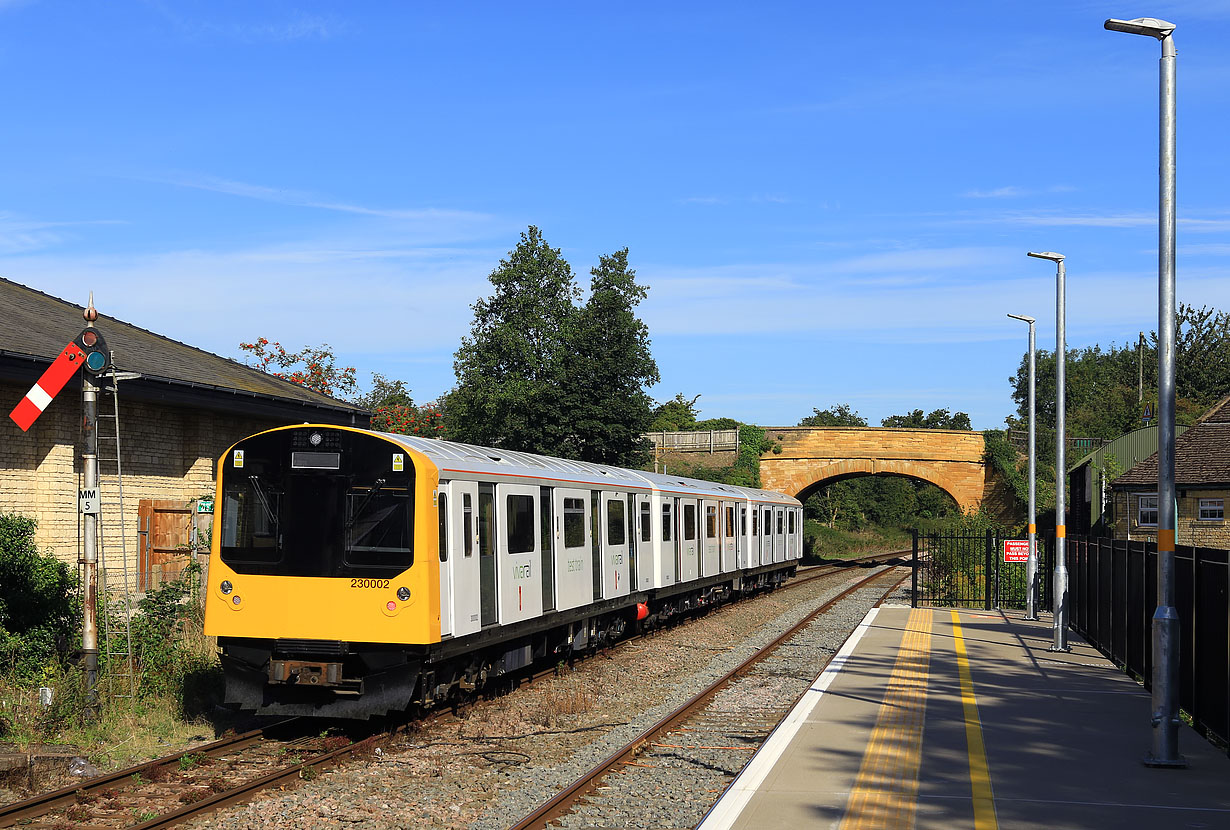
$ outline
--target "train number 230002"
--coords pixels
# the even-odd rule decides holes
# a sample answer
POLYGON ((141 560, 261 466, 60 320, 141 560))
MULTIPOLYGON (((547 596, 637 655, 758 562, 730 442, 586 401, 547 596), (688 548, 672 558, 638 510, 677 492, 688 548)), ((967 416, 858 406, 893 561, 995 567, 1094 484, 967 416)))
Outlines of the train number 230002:
POLYGON ((390 587, 390 580, 373 579, 353 578, 350 581, 350 588, 369 588, 386 589, 390 587))

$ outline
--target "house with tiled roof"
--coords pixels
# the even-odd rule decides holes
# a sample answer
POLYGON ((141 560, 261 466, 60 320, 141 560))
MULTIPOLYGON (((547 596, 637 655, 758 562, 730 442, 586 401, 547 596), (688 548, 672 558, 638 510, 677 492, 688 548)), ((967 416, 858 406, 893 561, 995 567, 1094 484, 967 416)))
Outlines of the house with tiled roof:
MULTIPOLYGON (((1175 439, 1175 481, 1177 500, 1176 525, 1176 543, 1183 545, 1230 549, 1230 528, 1226 523, 1226 503, 1230 496, 1230 397, 1215 406, 1194 425, 1175 439)), ((1158 457, 1156 451, 1112 482, 1114 510, 1114 534, 1116 538, 1156 541, 1158 520, 1158 457)))
MULTIPOLYGON (((369 412, 231 360, 99 313, 95 326, 103 336, 121 378, 118 397, 123 501, 122 524, 118 508, 119 483, 114 476, 114 441, 100 440, 102 552, 111 571, 125 564, 148 577, 160 562, 173 562, 176 552, 197 543, 196 528, 207 529, 217 459, 228 446, 246 435, 277 426, 306 421, 367 427, 369 412)), ((25 433, 7 416, 63 349, 84 328, 83 307, 0 277, 0 477, 0 510, 38 519, 36 543, 68 562, 78 557, 78 487, 81 473, 82 409, 80 372, 68 384, 25 433)), ((99 396, 99 414, 112 415, 115 399, 105 392, 99 396)), ((99 436, 114 435, 115 420, 104 418, 99 422, 99 436)))

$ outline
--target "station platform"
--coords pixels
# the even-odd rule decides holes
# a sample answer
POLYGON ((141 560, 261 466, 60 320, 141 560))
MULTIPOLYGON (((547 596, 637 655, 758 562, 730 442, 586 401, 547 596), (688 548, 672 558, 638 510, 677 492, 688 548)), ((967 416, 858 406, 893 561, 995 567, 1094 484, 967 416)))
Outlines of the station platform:
POLYGON ((1150 694, 1073 633, 1068 653, 1048 652, 1054 638, 1049 615, 1028 622, 1022 613, 883 607, 873 611, 698 826, 702 830, 740 828, 834 828, 856 830, 875 828, 974 828, 978 830, 1052 828, 1230 828, 1230 759, 1185 725, 1180 727, 1179 750, 1189 765, 1183 769, 1146 767, 1141 761, 1151 749, 1150 694))

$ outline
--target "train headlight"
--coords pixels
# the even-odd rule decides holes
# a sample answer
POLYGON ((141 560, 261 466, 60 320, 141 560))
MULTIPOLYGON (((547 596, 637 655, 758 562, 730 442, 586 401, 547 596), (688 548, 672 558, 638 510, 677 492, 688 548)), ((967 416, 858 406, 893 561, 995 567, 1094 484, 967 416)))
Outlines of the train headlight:
POLYGON ((241 604, 241 596, 235 595, 232 599, 233 605, 238 606, 241 604))
POLYGON ((410 599, 411 593, 409 589, 405 587, 398 587, 396 594, 399 600, 405 602, 410 599))
POLYGON ((323 436, 318 432, 312 432, 309 437, 309 443, 314 447, 319 446, 323 440, 323 436))
POLYGON ((389 600, 386 605, 386 609, 391 612, 396 610, 397 606, 396 602, 389 600))
POLYGON ((233 588, 232 583, 228 580, 223 580, 220 585, 220 589, 223 594, 228 595, 232 592, 233 588))

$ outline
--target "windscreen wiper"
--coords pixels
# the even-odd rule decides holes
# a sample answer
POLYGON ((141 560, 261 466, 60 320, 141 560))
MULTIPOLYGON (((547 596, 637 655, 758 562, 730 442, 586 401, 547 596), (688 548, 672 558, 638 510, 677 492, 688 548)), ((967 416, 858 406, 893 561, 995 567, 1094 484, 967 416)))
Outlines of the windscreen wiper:
POLYGON ((267 496, 259 480, 259 476, 253 475, 248 477, 252 485, 258 500, 263 508, 273 527, 276 530, 279 524, 278 519, 271 507, 267 496))
POLYGON ((377 478, 358 507, 353 512, 346 525, 346 530, 350 530, 361 516, 369 503, 379 490, 385 485, 386 481, 384 478, 377 478))

